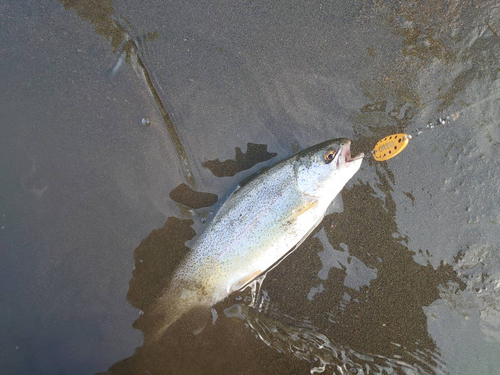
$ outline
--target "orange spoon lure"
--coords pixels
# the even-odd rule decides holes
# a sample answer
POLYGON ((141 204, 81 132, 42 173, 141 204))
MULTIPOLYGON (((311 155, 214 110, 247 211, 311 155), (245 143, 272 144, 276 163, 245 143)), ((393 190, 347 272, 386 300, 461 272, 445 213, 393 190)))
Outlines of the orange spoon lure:
POLYGON ((444 118, 440 117, 435 124, 431 122, 423 129, 416 129, 412 134, 400 133, 389 135, 377 142, 371 154, 376 161, 385 161, 390 159, 402 152, 408 144, 410 139, 419 135, 425 130, 435 128, 436 126, 445 125, 451 121, 455 121, 459 117, 459 112, 456 113, 444 118))

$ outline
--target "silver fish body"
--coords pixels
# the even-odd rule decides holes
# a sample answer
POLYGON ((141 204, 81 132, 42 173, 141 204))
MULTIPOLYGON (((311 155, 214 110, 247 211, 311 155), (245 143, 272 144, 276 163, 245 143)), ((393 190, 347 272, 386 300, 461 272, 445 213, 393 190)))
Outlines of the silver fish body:
POLYGON ((190 253, 177 269, 167 290, 161 299, 160 309, 165 316, 162 332, 182 315, 194 307, 209 307, 228 296, 231 292, 241 289, 283 257, 312 231, 322 220, 329 205, 349 180, 360 169, 363 154, 351 159, 350 150, 350 141, 346 139, 335 139, 311 147, 294 155, 259 174, 244 186, 237 188, 221 207, 213 219, 194 244, 190 253))

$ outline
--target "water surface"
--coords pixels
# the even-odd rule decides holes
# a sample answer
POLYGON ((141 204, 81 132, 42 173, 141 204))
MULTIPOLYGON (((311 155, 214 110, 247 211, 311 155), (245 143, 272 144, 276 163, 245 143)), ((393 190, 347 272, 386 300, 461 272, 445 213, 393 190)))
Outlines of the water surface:
POLYGON ((58 1, 26 2, 8 1, 0 5, 1 159, 0 243, 2 248, 0 309, 2 313, 0 349, 1 367, 11 374, 306 374, 310 373, 341 374, 500 374, 500 294, 499 133, 500 9, 494 1, 381 2, 149 1, 58 1), (368 159, 343 192, 343 210, 332 213, 298 249, 266 275, 254 305, 249 288, 215 305, 212 318, 190 313, 158 340, 149 314, 168 282, 172 271, 229 193, 243 179, 307 146, 335 137, 352 138, 354 152, 369 151, 379 139, 393 133, 412 132, 451 112, 460 116, 447 126, 422 132, 398 157, 381 163, 368 159), (208 322, 199 335, 191 329, 201 322, 208 322))

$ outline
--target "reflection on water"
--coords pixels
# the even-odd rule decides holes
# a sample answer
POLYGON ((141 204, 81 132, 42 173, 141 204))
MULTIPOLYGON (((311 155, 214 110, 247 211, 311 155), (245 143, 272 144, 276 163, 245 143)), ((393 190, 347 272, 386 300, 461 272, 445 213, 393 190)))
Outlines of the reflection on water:
MULTIPOLYGON (((329 242, 324 229, 321 229, 315 236, 315 238, 319 239, 324 249, 324 251, 318 253, 322 263, 322 267, 317 276, 322 280, 327 280, 329 272, 333 267, 341 269, 346 273, 346 277, 344 281, 344 285, 349 288, 359 291, 362 286, 369 285, 370 281, 377 277, 377 270, 369 268, 357 258, 350 255, 346 244, 340 243, 342 250, 335 250, 329 242)), ((320 284, 322 290, 324 285, 320 284)))
POLYGON ((478 311, 481 317, 480 326, 485 337, 492 342, 500 342, 500 250, 489 245, 470 248, 462 253, 455 267, 457 274, 460 279, 461 283, 449 283, 441 288, 441 300, 451 309, 456 311, 466 318, 478 311))
POLYGON ((291 353, 298 358, 311 363, 310 374, 321 373, 350 374, 391 373, 425 373, 446 374, 446 368, 439 355, 426 349, 410 352, 397 343, 393 343, 394 347, 392 357, 388 358, 379 355, 367 353, 360 353, 355 350, 336 341, 317 331, 309 321, 301 321, 273 310, 267 298, 262 298, 258 311, 241 304, 236 305, 224 311, 228 317, 237 317, 245 320, 249 325, 267 345, 282 353, 291 353))

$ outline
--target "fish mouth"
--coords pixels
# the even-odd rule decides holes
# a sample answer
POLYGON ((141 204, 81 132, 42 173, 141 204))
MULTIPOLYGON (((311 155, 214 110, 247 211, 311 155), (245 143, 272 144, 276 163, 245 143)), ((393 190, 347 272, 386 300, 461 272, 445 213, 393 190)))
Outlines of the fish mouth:
POLYGON ((363 158, 364 157, 364 153, 360 153, 352 157, 351 154, 350 145, 351 147, 351 141, 347 139, 345 139, 341 144, 340 153, 338 161, 339 164, 348 164, 352 162, 363 158))

